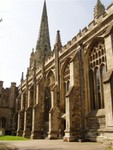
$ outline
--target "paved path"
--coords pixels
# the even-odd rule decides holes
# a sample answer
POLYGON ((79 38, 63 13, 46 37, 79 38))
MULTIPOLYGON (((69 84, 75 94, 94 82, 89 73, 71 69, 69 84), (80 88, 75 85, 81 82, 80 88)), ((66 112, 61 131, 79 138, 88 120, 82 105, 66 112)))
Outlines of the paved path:
POLYGON ((0 141, 0 145, 1 143, 6 144, 11 148, 11 146, 13 150, 17 149, 18 150, 105 150, 107 149, 104 145, 99 143, 85 142, 81 143, 77 142, 64 142, 61 140, 30 140, 26 141, 0 141))

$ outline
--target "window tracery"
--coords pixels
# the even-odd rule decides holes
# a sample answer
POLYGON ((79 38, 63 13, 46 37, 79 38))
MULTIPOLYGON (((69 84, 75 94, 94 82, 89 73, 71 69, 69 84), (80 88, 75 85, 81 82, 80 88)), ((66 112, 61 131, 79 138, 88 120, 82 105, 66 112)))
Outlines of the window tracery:
POLYGON ((106 72, 106 54, 104 45, 104 41, 99 41, 95 43, 92 47, 89 57, 89 72, 90 88, 90 99, 91 109, 93 110, 97 109, 101 109, 104 108, 104 104, 103 87, 103 79, 106 72))

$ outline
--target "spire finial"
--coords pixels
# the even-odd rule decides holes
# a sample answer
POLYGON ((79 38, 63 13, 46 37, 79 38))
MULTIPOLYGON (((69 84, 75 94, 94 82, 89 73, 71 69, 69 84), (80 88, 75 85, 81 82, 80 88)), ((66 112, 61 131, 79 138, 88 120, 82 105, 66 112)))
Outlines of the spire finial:
POLYGON ((55 46, 62 47, 62 45, 60 35, 60 31, 58 30, 56 35, 56 39, 55 46))
POLYGON ((97 3, 94 9, 94 18, 97 18, 101 15, 105 13, 105 8, 103 4, 102 4, 100 0, 97 0, 97 3))
POLYGON ((47 9, 46 4, 46 0, 44 0, 44 3, 43 8, 41 21, 39 33, 39 37, 36 45, 36 58, 37 64, 41 64, 43 62, 43 58, 45 58, 50 54, 51 50, 50 42, 49 31, 48 22, 47 9))

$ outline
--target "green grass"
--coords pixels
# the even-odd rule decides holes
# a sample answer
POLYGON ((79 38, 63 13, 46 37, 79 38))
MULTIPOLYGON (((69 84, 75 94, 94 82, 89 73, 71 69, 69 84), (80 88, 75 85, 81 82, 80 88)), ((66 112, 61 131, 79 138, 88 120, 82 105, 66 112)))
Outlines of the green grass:
POLYGON ((0 140, 27 140, 27 139, 22 137, 16 136, 0 136, 0 140))
POLYGON ((113 150, 113 148, 109 148, 106 150, 113 150))

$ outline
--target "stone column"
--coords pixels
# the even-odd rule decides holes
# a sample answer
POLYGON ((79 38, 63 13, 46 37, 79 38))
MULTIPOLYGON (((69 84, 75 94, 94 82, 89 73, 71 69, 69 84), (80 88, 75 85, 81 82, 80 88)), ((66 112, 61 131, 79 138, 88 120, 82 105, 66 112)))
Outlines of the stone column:
POLYGON ((24 126, 23 137, 25 137, 25 136, 26 132, 25 134, 26 128, 26 110, 24 113, 24 126))
POLYGON ((109 32, 105 37, 105 44, 106 54, 107 68, 107 72, 104 79, 104 93, 105 109, 106 122, 106 126, 105 137, 108 139, 112 139, 113 141, 113 93, 112 95, 113 91, 113 48, 112 37, 112 33, 109 32))
POLYGON ((27 129, 27 109, 24 113, 24 126, 23 137, 28 138, 30 137, 31 131, 27 129))
POLYGON ((64 141, 71 141, 73 139, 71 139, 70 126, 70 108, 69 97, 66 97, 66 127, 65 132, 64 141))
POLYGON ((106 34, 105 40, 105 44, 106 54, 107 66, 108 71, 109 70, 113 68, 113 47, 112 40, 112 36, 113 35, 109 34, 107 36, 106 34))
POLYGON ((51 91, 51 109, 49 113, 49 127, 48 138, 51 139, 57 139, 58 138, 59 124, 58 115, 59 115, 57 106, 56 105, 56 95, 55 97, 56 93, 57 95, 56 88, 55 86, 51 91))
MULTIPOLYGON (((65 132, 64 141, 72 141, 73 140, 71 136, 71 133, 70 128, 71 124, 70 117, 71 117, 70 112, 70 100, 69 96, 70 95, 66 96, 66 106, 65 104, 66 109, 65 107, 66 113, 66 127, 65 132)), ((73 87, 74 85, 74 63, 72 60, 70 63, 70 87, 73 87)))
POLYGON ((18 118, 17 131, 17 136, 19 136, 20 124, 20 113, 18 113, 18 118))
POLYGON ((35 134, 35 109, 33 107, 32 114, 32 130, 30 138, 33 139, 35 139, 36 135, 35 134))
POLYGON ((19 112, 18 115, 18 121, 17 132, 17 136, 22 136, 23 132, 23 131, 21 127, 21 112, 19 112))

